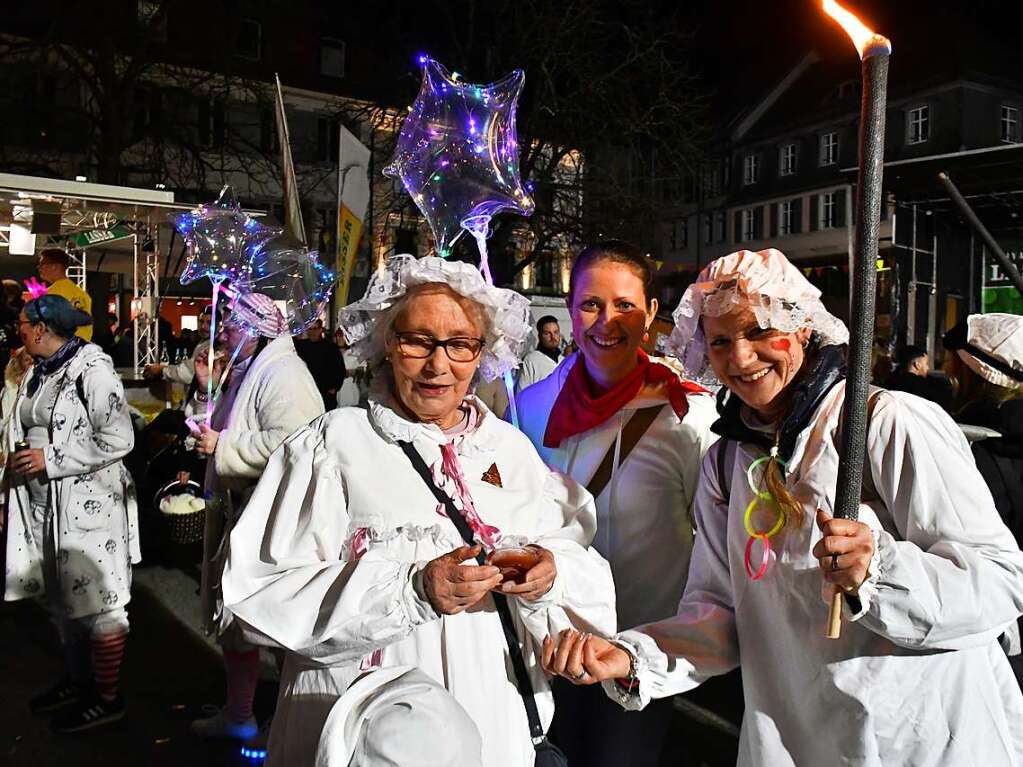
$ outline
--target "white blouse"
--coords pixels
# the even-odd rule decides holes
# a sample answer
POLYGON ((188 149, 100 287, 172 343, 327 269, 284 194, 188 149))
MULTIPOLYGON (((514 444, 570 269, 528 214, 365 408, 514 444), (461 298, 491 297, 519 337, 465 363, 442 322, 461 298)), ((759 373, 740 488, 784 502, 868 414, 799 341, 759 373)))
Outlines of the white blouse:
MULTIPOLYGON (((409 422, 383 404, 372 402, 370 411, 348 408, 332 411, 295 433, 274 453, 233 534, 222 586, 225 604, 253 640, 278 644, 289 650, 270 742, 269 765, 311 764, 321 729, 333 703, 364 670, 407 664, 421 669, 447 688, 475 721, 483 740, 483 764, 494 767, 528 767, 534 760, 525 711, 511 672, 501 622, 489 598, 458 615, 438 615, 413 585, 426 563, 462 545, 460 536, 397 443, 409 440, 429 464, 436 465, 448 438, 435 426, 409 422)), ((484 415, 477 429, 455 441, 458 458, 481 520, 512 540, 535 542, 554 553, 558 574, 551 591, 533 604, 509 597, 544 727, 553 715, 553 700, 538 659, 542 638, 569 626, 603 633, 614 627, 614 589, 607 563, 588 546, 596 527, 591 495, 571 480, 549 471, 524 436, 474 402, 484 415)))

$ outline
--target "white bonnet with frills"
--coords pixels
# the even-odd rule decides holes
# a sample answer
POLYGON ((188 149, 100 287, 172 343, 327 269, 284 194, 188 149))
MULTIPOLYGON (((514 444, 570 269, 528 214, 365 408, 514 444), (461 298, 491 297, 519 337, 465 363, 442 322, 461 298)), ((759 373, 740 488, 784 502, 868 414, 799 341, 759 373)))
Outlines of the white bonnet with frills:
POLYGON ((820 300, 821 294, 781 252, 773 248, 760 251, 742 250, 714 260, 702 270, 693 284, 688 287, 673 315, 675 326, 667 345, 667 351, 680 358, 688 376, 696 380, 711 382, 716 380, 707 360, 705 340, 700 320, 703 315, 722 316, 737 308, 749 308, 762 328, 771 328, 789 333, 808 327, 817 334, 822 345, 848 344, 849 333, 843 322, 829 312, 820 300))
POLYGON ((378 329, 380 320, 413 286, 430 283, 444 283, 456 293, 477 303, 488 317, 488 327, 480 363, 480 373, 485 380, 490 381, 518 366, 528 344, 531 327, 528 299, 516 292, 489 284, 472 264, 433 257, 418 258, 405 254, 392 257, 371 279, 364 297, 340 310, 339 319, 352 354, 372 364, 385 356, 384 339, 378 329))

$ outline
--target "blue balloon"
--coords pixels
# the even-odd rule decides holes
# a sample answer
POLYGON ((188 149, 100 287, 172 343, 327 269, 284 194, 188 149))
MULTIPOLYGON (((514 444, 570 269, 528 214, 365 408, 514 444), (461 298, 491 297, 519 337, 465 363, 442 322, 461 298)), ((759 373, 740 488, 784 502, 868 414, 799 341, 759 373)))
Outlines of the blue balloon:
POLYGON ((516 104, 524 83, 524 73, 517 69, 501 80, 487 85, 472 84, 459 81, 434 59, 424 56, 419 59, 423 69, 421 89, 402 126, 393 160, 383 173, 399 179, 427 220, 434 235, 439 256, 448 257, 453 244, 464 230, 480 239, 488 236, 490 218, 504 209, 530 216, 535 205, 521 184, 516 125, 516 104))

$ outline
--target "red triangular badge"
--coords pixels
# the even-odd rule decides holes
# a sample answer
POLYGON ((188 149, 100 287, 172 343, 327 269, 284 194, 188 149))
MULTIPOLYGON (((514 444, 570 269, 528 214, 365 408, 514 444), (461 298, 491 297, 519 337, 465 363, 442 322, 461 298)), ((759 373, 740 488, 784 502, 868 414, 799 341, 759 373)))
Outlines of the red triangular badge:
POLYGON ((494 464, 493 462, 486 472, 482 475, 482 481, 486 482, 500 488, 503 486, 500 474, 495 462, 494 464))

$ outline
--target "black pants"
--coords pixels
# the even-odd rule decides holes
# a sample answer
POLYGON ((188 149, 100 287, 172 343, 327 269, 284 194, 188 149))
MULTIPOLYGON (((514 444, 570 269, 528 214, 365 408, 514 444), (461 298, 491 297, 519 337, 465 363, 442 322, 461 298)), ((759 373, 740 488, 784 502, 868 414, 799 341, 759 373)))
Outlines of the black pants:
POLYGON ((556 710, 549 734, 551 740, 565 752, 570 767, 658 767, 673 711, 671 698, 652 700, 643 711, 627 711, 608 697, 600 685, 576 686, 561 677, 552 680, 556 710))

